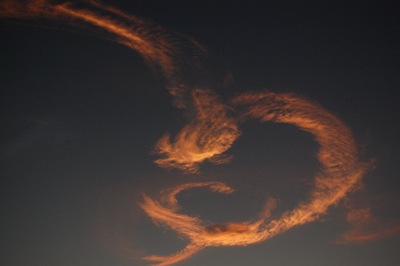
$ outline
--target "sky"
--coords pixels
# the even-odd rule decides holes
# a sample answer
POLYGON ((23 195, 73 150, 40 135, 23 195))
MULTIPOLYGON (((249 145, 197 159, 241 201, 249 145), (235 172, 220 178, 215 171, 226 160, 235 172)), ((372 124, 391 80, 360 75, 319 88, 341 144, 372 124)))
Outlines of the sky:
POLYGON ((1 251, 0 264, 9 266, 84 265, 211 265, 319 265, 399 265, 400 229, 400 136, 399 116, 400 52, 400 22, 397 14, 398 6, 386 0, 367 4, 361 1, 185 1, 7 1, 0 1, 1 134, 0 145, 1 251))

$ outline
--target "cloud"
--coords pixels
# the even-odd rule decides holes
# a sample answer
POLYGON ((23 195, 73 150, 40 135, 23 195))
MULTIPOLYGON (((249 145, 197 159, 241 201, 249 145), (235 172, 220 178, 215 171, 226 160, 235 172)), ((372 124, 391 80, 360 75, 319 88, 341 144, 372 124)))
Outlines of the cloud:
POLYGON ((193 99, 193 104, 196 114, 195 119, 189 124, 185 126, 175 138, 173 143, 170 142, 170 137, 167 133, 158 141, 154 149, 155 153, 159 154, 165 157, 154 162, 165 168, 178 168, 186 172, 196 172, 198 169, 198 164, 206 160, 210 161, 217 164, 229 162, 229 157, 220 156, 222 153, 229 149, 235 140, 239 137, 241 133, 237 125, 237 121, 228 115, 231 108, 221 103, 215 93, 209 90, 195 89, 191 92, 193 99))
POLYGON ((182 108, 187 107, 186 99, 186 95, 191 88, 188 84, 188 81, 182 73, 193 72, 191 73, 201 72, 202 58, 206 58, 207 51, 201 45, 181 34, 174 33, 166 30, 156 24, 125 13, 115 8, 107 6, 95 1, 75 1, 79 6, 71 2, 66 2, 59 4, 53 1, 41 0, 29 0, 27 1, 9 0, 0 1, 0 18, 17 18, 30 19, 39 17, 44 18, 63 21, 69 24, 84 27, 93 27, 104 30, 110 39, 122 44, 138 52, 144 59, 147 64, 154 70, 159 69, 162 74, 167 80, 167 87, 171 94, 175 96, 175 106, 182 108))
POLYGON ((0 17, 10 17, 25 18, 42 17, 64 21, 73 25, 92 26, 102 29, 114 40, 138 52, 150 67, 158 69, 167 81, 166 87, 174 97, 174 105, 179 108, 184 108, 193 113, 193 119, 181 130, 172 143, 168 134, 164 135, 155 145, 154 152, 163 156, 155 162, 160 166, 166 168, 174 167, 192 173, 198 171, 199 164, 207 160, 216 163, 226 163, 230 158, 223 155, 241 134, 239 123, 247 119, 258 119, 262 122, 270 122, 291 124, 313 135, 315 140, 320 146, 317 156, 321 166, 314 178, 314 185, 307 200, 298 203, 296 207, 272 218, 271 213, 276 204, 276 200, 268 199, 263 210, 253 219, 246 222, 230 222, 222 224, 205 224, 199 217, 192 217, 181 213, 176 197, 179 192, 195 187, 207 186, 216 192, 230 194, 234 189, 221 182, 188 183, 162 191, 159 199, 153 199, 144 194, 144 200, 140 205, 156 225, 167 227, 177 232, 180 236, 189 240, 189 244, 182 250, 174 254, 165 256, 152 255, 142 258, 162 265, 170 265, 188 258, 208 246, 243 246, 261 242, 297 226, 317 220, 326 213, 329 207, 336 204, 350 192, 356 188, 364 174, 368 169, 368 164, 361 162, 357 155, 357 148, 350 130, 343 122, 319 105, 294 94, 280 94, 271 92, 255 93, 246 93, 238 96, 229 102, 223 102, 209 87, 189 82, 190 74, 202 71, 202 58, 207 57, 207 51, 196 42, 184 36, 166 31, 157 25, 94 1, 81 2, 79 7, 71 3, 56 4, 43 0, 29 1, 0 1, 0 17))
POLYGON ((349 230, 339 236, 339 239, 334 243, 341 244, 362 244, 380 240, 400 232, 400 222, 399 218, 394 216, 400 205, 400 199, 398 195, 382 194, 373 196, 363 193, 358 200, 352 197, 353 200, 347 199, 346 204, 347 211, 346 220, 350 226, 349 230), (378 215, 379 211, 386 211, 390 215, 378 215))
MULTIPOLYGON (((143 259, 154 261, 158 261, 160 266, 169 265, 188 258, 196 252, 209 246, 244 246, 264 241, 293 227, 314 221, 327 212, 329 206, 337 204, 346 194, 355 189, 369 166, 358 159, 356 146, 350 131, 339 119, 315 103, 293 94, 280 94, 269 92, 263 93, 248 93, 238 96, 231 101, 232 106, 245 108, 242 112, 242 119, 253 118, 259 118, 263 123, 267 121, 292 124, 305 131, 312 133, 320 146, 317 157, 321 164, 320 171, 315 174, 314 181, 314 187, 309 194, 309 199, 299 203, 293 210, 285 212, 275 219, 270 219, 270 214, 276 203, 274 199, 269 199, 263 212, 258 215, 257 219, 244 222, 230 222, 223 224, 216 224, 206 225, 198 218, 179 213, 180 208, 175 197, 178 192, 198 186, 216 186, 214 182, 185 184, 162 192, 161 200, 157 201, 144 195, 144 201, 141 205, 144 210, 152 219, 155 224, 168 227, 189 240, 190 242, 184 250, 169 256, 148 256, 143 259)), ((231 193, 233 189, 219 182, 222 191, 231 193)), ((225 120, 211 119, 217 125, 225 120)), ((211 132, 214 127, 209 127, 211 132)), ((187 146, 183 145, 182 150, 187 146)))
POLYGON ((202 60, 207 57, 207 51, 197 42, 182 35, 170 32, 155 24, 125 13, 112 7, 106 6, 95 1, 81 2, 79 8, 71 2, 59 4, 49 1, 41 0, 19 1, 5 1, 0 2, 0 17, 30 18, 41 17, 64 21, 70 24, 82 26, 90 25, 104 30, 111 35, 111 39, 124 45, 136 51, 144 58, 148 65, 154 69, 158 66, 167 81, 167 88, 174 97, 174 103, 176 107, 194 110, 194 119, 175 138, 174 142, 170 143, 170 136, 166 133, 155 145, 154 152, 160 154, 164 158, 156 160, 157 164, 165 168, 178 168, 186 172, 197 172, 198 164, 206 160, 218 164, 228 162, 230 158, 220 155, 230 147, 240 134, 235 121, 228 115, 230 108, 220 102, 214 92, 206 88, 194 88, 189 80, 193 78, 193 73, 202 72, 202 60), (184 76, 191 74, 189 79, 184 76))

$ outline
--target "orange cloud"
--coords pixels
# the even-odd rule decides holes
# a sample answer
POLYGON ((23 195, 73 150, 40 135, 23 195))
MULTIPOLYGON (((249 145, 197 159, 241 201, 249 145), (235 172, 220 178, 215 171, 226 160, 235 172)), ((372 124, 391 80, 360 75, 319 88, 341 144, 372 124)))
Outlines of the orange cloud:
POLYGON ((378 211, 386 208, 386 212, 391 213, 395 213, 399 207, 399 197, 388 194, 389 195, 380 195, 373 197, 368 197, 364 195, 359 202, 353 200, 352 202, 348 201, 346 204, 347 210, 346 221, 350 224, 351 228, 339 237, 339 241, 334 242, 338 244, 360 244, 380 240, 388 237, 399 232, 400 232, 400 220, 390 215, 382 216, 374 214, 378 211))
POLYGON ((182 81, 182 63, 186 70, 189 66, 200 71, 201 64, 196 58, 204 57, 206 50, 196 42, 178 34, 173 34, 153 23, 145 21, 116 9, 94 1, 84 2, 88 8, 77 8, 70 2, 58 4, 43 0, 32 0, 27 2, 17 1, 1 1, 0 17, 10 17, 23 18, 42 17, 60 20, 75 24, 90 25, 103 29, 112 35, 114 40, 140 53, 147 63, 152 66, 157 65, 161 67, 161 71, 168 81, 167 87, 175 99, 174 105, 180 108, 195 108, 196 118, 182 130, 171 144, 169 134, 164 135, 156 144, 154 151, 164 157, 155 161, 160 166, 166 168, 176 167, 186 172, 196 172, 200 163, 207 160, 217 164, 228 162, 230 158, 221 156, 241 134, 234 119, 229 117, 230 108, 220 102, 213 91, 201 88, 193 89, 182 81), (196 55, 191 57, 190 53, 196 55))
MULTIPOLYGON (((357 156, 357 150, 351 132, 340 120, 318 105, 300 97, 290 94, 279 94, 268 92, 266 93, 249 93, 241 95, 232 100, 232 104, 237 107, 246 107, 242 114, 242 118, 260 118, 262 122, 268 121, 292 124, 305 131, 312 133, 320 146, 317 156, 321 164, 320 171, 316 173, 314 181, 315 186, 310 193, 309 199, 299 203, 297 207, 280 215, 278 219, 270 219, 270 213, 276 204, 275 200, 271 199, 267 201, 265 210, 259 214, 257 219, 246 222, 231 222, 223 224, 206 225, 198 218, 178 213, 180 208, 175 197, 176 194, 184 189, 200 186, 215 186, 214 182, 204 183, 185 184, 169 190, 163 191, 160 202, 144 195, 144 202, 140 205, 152 219, 155 224, 169 227, 183 237, 187 238, 190 242, 184 250, 169 256, 150 256, 143 259, 161 262, 157 265, 169 265, 188 258, 198 251, 208 246, 243 246, 261 242, 287 230, 293 227, 317 220, 322 215, 326 213, 329 206, 336 204, 350 191, 355 188, 368 168, 367 164, 360 162, 357 156)), ((218 192, 233 192, 230 187, 220 183, 218 192)), ((225 124, 224 119, 211 119, 212 122, 225 124)), ((217 125, 208 127, 211 133, 217 125)), ((187 149, 191 150, 191 144, 188 144, 187 149)), ((183 151, 186 146, 182 144, 181 148, 183 151)), ((193 128, 194 134, 197 128, 193 128)))
MULTIPOLYGON (((209 186, 215 192, 229 194, 233 192, 233 189, 221 182, 205 182, 203 183, 192 183, 181 185, 171 189, 165 190, 161 192, 161 201, 154 200, 144 195, 144 202, 140 205, 152 219, 155 224, 166 226, 174 230, 180 235, 189 239, 191 242, 184 250, 168 256, 158 256, 154 255, 142 258, 151 261, 156 261, 161 262, 157 265, 169 265, 188 258, 197 252, 203 249, 207 246, 236 245, 245 245, 252 242, 257 229, 269 215, 261 215, 259 220, 253 223, 236 223, 218 224, 203 226, 202 222, 199 218, 193 217, 178 213, 180 207, 177 202, 175 195, 183 190, 195 187, 209 186)), ((270 200, 267 205, 270 207, 274 206, 274 200, 270 200)), ((269 208, 265 213, 270 212, 269 208)))
POLYGON ((155 152, 166 157, 158 160, 154 161, 162 167, 169 168, 173 167, 178 168, 186 172, 196 172, 198 169, 198 164, 208 159, 210 161, 217 164, 228 162, 230 158, 220 155, 230 148, 233 143, 241 134, 236 121, 228 115, 229 107, 220 102, 214 92, 209 90, 193 89, 191 93, 196 114, 195 118, 190 124, 186 125, 176 137, 173 143, 170 142, 170 137, 167 133, 158 141, 155 147, 155 152))
POLYGON ((161 72, 167 80, 170 93, 175 96, 175 105, 178 107, 186 107, 185 96, 189 89, 184 83, 181 73, 182 69, 181 65, 184 63, 185 69, 192 68, 200 71, 201 65, 200 61, 195 58, 203 58, 207 54, 206 50, 196 42, 182 35, 170 32, 166 30, 154 23, 146 21, 125 13, 115 8, 103 5, 95 1, 74 1, 81 4, 81 7, 77 7, 71 2, 66 2, 61 4, 57 4, 53 1, 41 0, 29 0, 25 1, 11 0, 0 1, 0 18, 30 18, 41 17, 56 20, 60 20, 73 25, 84 26, 94 26, 104 30, 111 35, 111 39, 128 47, 138 52, 153 69, 160 68, 161 72))
MULTIPOLYGON (((165 168, 175 167, 187 172, 197 172, 200 163, 208 160, 215 163, 223 163, 230 160, 223 155, 241 134, 238 123, 248 118, 256 118, 264 122, 288 123, 312 134, 320 147, 317 156, 321 166, 314 178, 314 188, 310 191, 308 199, 299 203, 293 210, 287 211, 273 219, 270 214, 277 202, 273 199, 267 200, 264 210, 253 219, 246 222, 231 222, 223 224, 205 224, 201 219, 180 213, 176 196, 180 191, 194 187, 207 186, 218 193, 232 193, 233 189, 222 183, 214 182, 185 184, 162 192, 160 199, 156 200, 145 195, 141 207, 152 219, 155 224, 169 227, 190 242, 185 249, 172 255, 160 256, 155 255, 144 257, 145 260, 157 262, 161 265, 170 265, 188 258, 207 246, 244 246, 264 241, 291 228, 316 220, 348 193, 355 188, 368 168, 367 164, 360 162, 357 155, 357 149, 350 130, 336 117, 318 105, 294 94, 260 93, 248 93, 238 96, 228 103, 223 103, 210 89, 192 87, 184 83, 182 64, 198 70, 202 66, 196 58, 207 53, 197 42, 186 39, 182 45, 183 36, 170 33, 158 26, 122 12, 114 8, 105 6, 94 1, 84 2, 86 8, 76 7, 71 3, 57 4, 42 0, 0 2, 0 17, 11 17, 24 18, 41 17, 60 20, 74 24, 95 26, 110 34, 114 40, 140 53, 150 67, 159 66, 161 72, 167 80, 167 87, 175 99, 175 106, 182 108, 193 108, 195 117, 175 138, 171 144, 169 135, 164 135, 155 146, 154 151, 164 157, 155 162, 165 168), (197 55, 192 57, 186 53, 190 49, 197 55), (240 114, 235 119, 230 113, 240 114)), ((367 210, 353 216, 368 216, 367 210)))
POLYGON ((338 244, 349 244, 353 243, 360 244, 374 241, 379 240, 400 232, 400 222, 398 219, 390 218, 383 218, 372 216, 370 208, 364 208, 366 209, 352 210, 347 214, 347 221, 351 224, 352 228, 348 231, 340 236, 341 240, 335 242, 338 244))

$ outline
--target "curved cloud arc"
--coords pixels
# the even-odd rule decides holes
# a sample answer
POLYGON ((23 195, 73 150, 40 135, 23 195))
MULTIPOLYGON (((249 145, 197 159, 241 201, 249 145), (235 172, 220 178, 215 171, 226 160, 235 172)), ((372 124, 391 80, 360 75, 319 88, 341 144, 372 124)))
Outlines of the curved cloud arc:
POLYGON ((40 17, 55 20, 59 20, 73 25, 84 26, 94 26, 111 34, 111 39, 136 51, 143 57, 146 63, 155 69, 155 66, 159 66, 161 72, 167 81, 167 87, 169 91, 175 98, 175 106, 182 108, 187 107, 186 98, 186 94, 192 89, 186 83, 185 78, 181 73, 183 70, 183 64, 185 69, 190 68, 200 72, 202 63, 201 59, 207 57, 207 50, 195 41, 183 35, 168 31, 156 24, 125 13, 115 8, 100 3, 93 0, 87 1, 76 1, 57 4, 50 0, 4 0, 0 2, 0 18, 20 18, 27 19, 40 17), (75 3, 80 4, 79 8, 75 3))
MULTIPOLYGON (((292 124, 305 131, 312 133, 320 146, 317 157, 321 165, 319 172, 315 174, 314 185, 308 200, 299 203, 297 207, 280 215, 278 219, 270 220, 270 213, 276 203, 274 199, 269 199, 263 212, 258 215, 258 219, 246 222, 233 222, 203 226, 204 222, 197 218, 178 213, 179 207, 175 195, 185 189, 200 186, 211 186, 216 184, 210 183, 191 183, 183 185, 164 191, 160 201, 156 201, 144 195, 144 203, 140 205, 156 224, 167 226, 182 236, 187 238, 190 242, 184 250, 168 256, 148 256, 143 259, 161 262, 157 265, 170 265, 188 258, 198 251, 208 246, 244 246, 264 241, 291 228, 316 220, 327 211, 328 207, 335 204, 354 188, 367 170, 368 165, 359 161, 356 146, 350 130, 336 117, 321 107, 303 98, 290 94, 279 94, 271 92, 265 93, 246 93, 235 98, 230 102, 233 106, 246 108, 242 113, 243 118, 259 118, 263 123, 267 121, 292 124)), ((232 189, 224 184, 220 183, 220 188, 213 190, 227 193, 231 193, 232 189)))

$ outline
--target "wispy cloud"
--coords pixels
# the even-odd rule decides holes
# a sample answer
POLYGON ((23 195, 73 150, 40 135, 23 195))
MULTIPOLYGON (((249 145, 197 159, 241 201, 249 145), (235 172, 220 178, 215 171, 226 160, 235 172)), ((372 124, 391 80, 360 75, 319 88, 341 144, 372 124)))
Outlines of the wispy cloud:
POLYGON ((83 27, 92 26, 105 31, 111 39, 128 47, 138 52, 145 60, 148 65, 154 69, 160 69, 162 74, 167 80, 167 87, 171 93, 175 98, 175 105, 182 108, 188 106, 185 101, 186 95, 190 89, 185 81, 185 78, 182 72, 187 72, 189 68, 195 69, 200 72, 201 70, 201 59, 208 53, 201 45, 183 35, 168 31, 156 24, 125 13, 112 7, 107 6, 96 1, 75 1, 79 6, 71 2, 66 2, 59 4, 52 1, 42 0, 31 0, 25 1, 5 0, 0 2, 0 17, 5 18, 21 18, 26 19, 39 17, 63 21, 70 24, 83 27))
POLYGON ((229 161, 228 157, 221 156, 232 144, 240 134, 235 121, 228 114, 230 108, 220 102, 214 92, 206 88, 195 88, 184 75, 190 72, 202 72, 202 59, 207 58, 207 51, 197 42, 182 35, 170 32, 155 24, 125 13, 112 7, 106 6, 95 1, 81 2, 79 8, 71 2, 56 4, 50 1, 41 0, 19 1, 5 1, 0 2, 0 17, 30 18, 39 17, 64 21, 73 25, 92 26, 102 29, 111 35, 111 39, 124 45, 138 52, 153 69, 160 69, 167 82, 167 88, 174 97, 174 105, 179 108, 193 109, 195 114, 193 121, 184 128, 171 144, 169 134, 164 135, 156 144, 154 151, 164 157, 155 162, 161 166, 167 168, 175 167, 188 172, 197 172, 198 164, 206 160, 216 163, 221 163, 229 161))
POLYGON ((17 131, 12 138, 3 141, 0 145, 0 150, 3 157, 13 157, 27 150, 35 148, 36 146, 45 144, 50 145, 59 145, 72 138, 73 138, 73 132, 63 123, 53 119, 42 117, 37 117, 21 120, 16 122, 21 130, 17 131))
POLYGON ((219 164, 228 162, 230 158, 220 155, 230 148, 234 141, 239 137, 241 133, 237 125, 237 121, 228 114, 231 108, 219 101, 214 92, 207 90, 196 89, 192 91, 193 103, 196 114, 195 119, 189 124, 185 126, 175 138, 173 143, 170 142, 170 137, 167 133, 158 141, 155 147, 155 152, 166 157, 158 160, 154 161, 161 166, 167 168, 175 167, 187 172, 196 172, 198 169, 198 164, 206 160, 219 164))
MULTIPOLYGON (((291 94, 278 94, 270 92, 264 93, 247 93, 239 96, 232 100, 232 106, 245 107, 242 113, 242 119, 251 118, 258 118, 263 122, 272 121, 272 122, 293 124, 305 131, 312 133, 315 139, 320 145, 317 157, 321 165, 320 171, 316 173, 314 180, 314 187, 310 193, 309 199, 299 203, 293 210, 285 212, 276 219, 270 219, 271 210, 275 207, 276 201, 271 199, 266 202, 264 211, 260 213, 256 219, 245 222, 231 222, 223 224, 204 225, 205 223, 198 218, 179 213, 179 207, 175 195, 184 189, 200 186, 209 186, 217 192, 231 193, 233 189, 222 183, 218 183, 219 189, 215 189, 216 183, 197 183, 182 185, 167 191, 163 191, 160 202, 144 195, 144 202, 141 206, 152 219, 155 224, 167 226, 190 241, 185 249, 169 256, 148 256, 143 259, 161 262, 157 265, 169 265, 188 258, 196 252, 208 246, 244 246, 264 241, 293 227, 314 221, 327 212, 329 206, 337 204, 347 193, 356 188, 362 177, 368 168, 368 164, 360 162, 357 155, 357 149, 350 130, 340 120, 318 105, 301 97, 291 94)), ((220 125, 221 120, 211 120, 220 125)))
MULTIPOLYGON (((158 69, 167 80, 166 87, 175 99, 174 106, 193 112, 193 120, 181 130, 172 143, 168 134, 164 135, 155 145, 154 152, 164 157, 155 162, 165 168, 173 167, 192 173, 198 171, 199 164, 207 160, 216 163, 228 162, 230 158, 223 155, 241 134, 239 127, 241 122, 247 119, 259 119, 263 122, 288 123, 312 134, 320 146, 317 156, 321 166, 314 178, 314 185, 307 200, 298 203, 296 207, 279 215, 270 216, 277 200, 271 199, 267 200, 264 210, 253 219, 246 222, 230 222, 222 224, 206 224, 199 218, 182 214, 176 198, 177 193, 195 187, 207 186, 216 192, 230 194, 234 189, 220 182, 191 183, 182 185, 161 192, 160 198, 154 199, 145 195, 141 207, 152 219, 155 224, 169 227, 190 242, 182 251, 166 256, 151 255, 143 258, 149 261, 157 262, 161 265, 170 265, 188 258, 200 250, 210 246, 243 246, 261 242, 297 226, 317 220, 327 212, 329 206, 335 205, 351 191, 355 189, 369 166, 359 160, 356 145, 350 130, 343 122, 319 105, 294 94, 281 94, 269 92, 259 93, 245 93, 228 102, 224 102, 207 86, 194 85, 185 78, 186 68, 201 71, 201 58, 207 55, 206 50, 196 42, 178 34, 170 33, 157 25, 94 1, 82 2, 79 7, 71 3, 56 4, 42 0, 0 2, 0 17, 12 17, 23 18, 42 17, 59 20, 76 25, 93 26, 104 30, 112 39, 138 52, 153 69, 158 69)), ((21 148, 42 138, 40 133, 32 133, 17 141, 21 148)), ((368 218, 367 208, 362 213, 368 218)))
POLYGON ((400 232, 400 219, 394 215, 400 206, 400 199, 398 195, 388 194, 383 194, 372 196, 368 196, 363 192, 359 199, 350 201, 349 198, 346 202, 347 211, 346 220, 350 224, 350 229, 341 235, 335 243, 340 244, 361 244, 380 240, 400 232), (378 213, 383 211, 389 213, 385 215, 379 215, 378 213))

